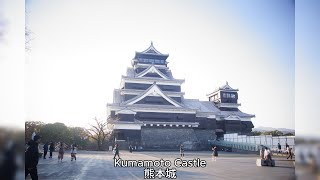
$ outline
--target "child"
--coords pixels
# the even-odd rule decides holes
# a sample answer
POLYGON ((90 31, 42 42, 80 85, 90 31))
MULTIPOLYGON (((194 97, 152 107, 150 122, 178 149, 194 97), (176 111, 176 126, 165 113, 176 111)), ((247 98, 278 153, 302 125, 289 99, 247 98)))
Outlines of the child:
POLYGON ((71 152, 71 160, 72 162, 74 158, 76 161, 76 157, 77 149, 76 145, 72 145, 71 152))
POLYGON ((64 149, 63 144, 61 141, 60 145, 58 159, 58 163, 60 159, 62 163, 62 161, 64 153, 64 149))

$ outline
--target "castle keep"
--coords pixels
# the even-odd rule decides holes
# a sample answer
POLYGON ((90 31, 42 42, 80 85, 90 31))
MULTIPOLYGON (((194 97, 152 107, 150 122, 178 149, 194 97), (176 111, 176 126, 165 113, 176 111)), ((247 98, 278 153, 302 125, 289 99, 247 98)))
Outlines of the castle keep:
POLYGON ((186 81, 183 79, 175 79, 172 74, 169 68, 167 59, 170 55, 161 53, 151 44, 147 49, 141 52, 136 52, 131 64, 133 65, 127 69, 126 76, 122 76, 119 89, 115 89, 113 95, 113 103, 107 104, 108 123, 108 127, 113 133, 116 141, 128 144, 139 146, 145 149, 178 149, 181 143, 184 143, 186 148, 195 149, 194 145, 201 147, 208 145, 208 140, 212 140, 221 137, 226 133, 249 134, 254 126, 250 119, 256 116, 242 112, 237 108, 241 105, 238 102, 238 89, 231 88, 228 83, 207 95, 209 101, 201 101, 197 99, 185 99, 184 94, 181 90, 181 85, 186 81))

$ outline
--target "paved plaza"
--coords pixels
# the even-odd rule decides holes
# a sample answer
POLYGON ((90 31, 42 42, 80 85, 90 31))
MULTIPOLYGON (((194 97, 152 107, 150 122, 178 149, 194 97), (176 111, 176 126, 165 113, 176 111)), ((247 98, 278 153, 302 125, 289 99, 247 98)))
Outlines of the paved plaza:
MULTIPOLYGON (((269 179, 294 179, 294 175, 295 171, 293 161, 288 160, 284 157, 273 157, 276 161, 276 167, 257 167, 256 164, 257 155, 221 152, 219 152, 219 156, 216 161, 212 161, 211 154, 209 151, 205 152, 186 152, 184 160, 191 160, 199 158, 206 161, 206 168, 199 167, 177 168, 174 164, 174 160, 180 157, 179 152, 135 152, 131 153, 127 151, 120 151, 120 155, 123 160, 158 160, 162 159, 171 161, 171 168, 176 168, 176 173, 177 179, 269 179)), ((112 152, 78 151, 77 161, 70 161, 70 154, 66 153, 62 163, 57 161, 57 154, 55 151, 53 159, 39 159, 38 172, 40 180, 52 179, 57 180, 57 179, 88 180, 115 179, 144 179, 145 173, 145 168, 141 167, 114 167, 113 154, 112 152)), ((154 178, 159 180, 159 175, 154 178)), ((162 179, 167 179, 166 177, 162 177, 162 179)), ((27 179, 31 179, 29 175, 27 179)), ((154 169, 159 170, 159 168, 154 169)))

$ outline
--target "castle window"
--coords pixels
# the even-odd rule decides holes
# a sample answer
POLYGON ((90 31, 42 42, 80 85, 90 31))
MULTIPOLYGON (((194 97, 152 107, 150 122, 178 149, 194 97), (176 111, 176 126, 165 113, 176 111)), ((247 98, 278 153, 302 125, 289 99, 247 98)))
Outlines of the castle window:
POLYGON ((235 94, 231 94, 231 98, 235 98, 236 97, 235 94))

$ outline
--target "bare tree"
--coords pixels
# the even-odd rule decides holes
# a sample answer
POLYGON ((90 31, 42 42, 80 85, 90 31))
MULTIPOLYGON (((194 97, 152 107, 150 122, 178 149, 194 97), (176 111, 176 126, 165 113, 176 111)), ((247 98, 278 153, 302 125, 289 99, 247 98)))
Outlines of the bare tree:
POLYGON ((94 139, 97 143, 99 152, 101 149, 102 151, 102 143, 105 141, 106 137, 111 133, 107 132, 107 121, 104 121, 98 120, 95 116, 94 121, 95 119, 95 123, 94 125, 90 124, 90 128, 86 130, 90 138, 94 139))

